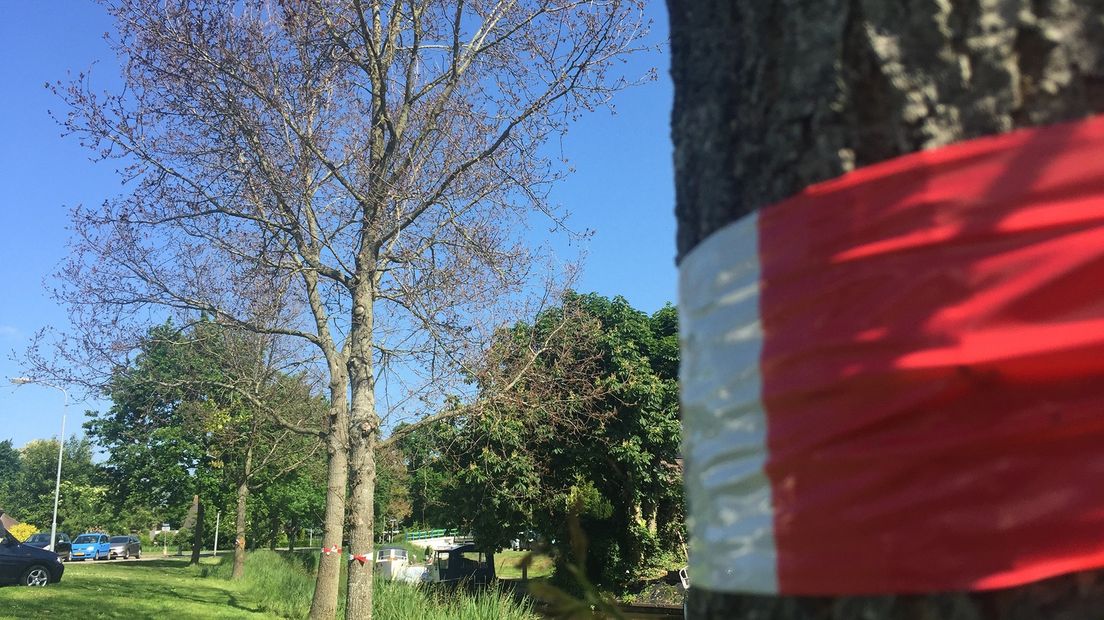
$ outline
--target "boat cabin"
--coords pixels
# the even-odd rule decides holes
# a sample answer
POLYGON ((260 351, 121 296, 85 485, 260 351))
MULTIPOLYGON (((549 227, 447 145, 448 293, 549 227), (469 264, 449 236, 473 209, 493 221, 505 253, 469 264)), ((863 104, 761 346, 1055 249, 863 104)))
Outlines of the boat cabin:
POLYGON ((468 543, 447 548, 439 548, 435 550, 433 563, 430 569, 430 580, 434 582, 457 582, 466 580, 476 585, 485 585, 495 580, 494 555, 477 549, 474 543, 468 543))

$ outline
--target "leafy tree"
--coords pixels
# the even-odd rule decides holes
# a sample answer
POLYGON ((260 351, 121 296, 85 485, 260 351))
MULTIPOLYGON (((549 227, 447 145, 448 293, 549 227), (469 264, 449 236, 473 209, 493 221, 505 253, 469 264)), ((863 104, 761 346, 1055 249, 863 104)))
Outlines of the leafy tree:
MULTIPOLYGON (((588 368, 585 383, 554 372, 522 389, 529 396, 503 405, 497 415, 469 416, 457 424, 437 428, 440 454, 434 466, 449 473, 452 483, 443 489, 453 525, 472 526, 483 545, 501 547, 521 529, 537 528, 548 539, 567 540, 566 515, 577 506, 584 531, 590 542, 587 571, 600 585, 621 587, 661 552, 679 549, 683 509, 679 463, 680 430, 677 383, 677 316, 670 305, 650 316, 631 307, 625 299, 588 295, 570 295, 564 303, 599 325, 592 337, 572 339, 558 352, 588 368)), ((538 316, 533 326, 517 325, 512 334, 550 328, 555 323, 547 316, 538 316)), ((560 367, 546 366, 533 373, 538 375, 560 367)))
POLYGON ((377 477, 374 513, 376 519, 375 530, 381 533, 389 529, 391 524, 403 522, 411 516, 413 508, 411 501, 410 476, 401 454, 397 448, 390 447, 377 453, 377 477))
POLYGON ((317 446, 317 440, 311 444, 298 437, 298 445, 285 446, 300 464, 292 469, 283 471, 263 470, 251 484, 254 490, 249 496, 251 521, 250 528, 257 543, 274 547, 282 536, 287 537, 290 546, 303 530, 322 522, 325 504, 325 462, 315 458, 302 459, 302 454, 317 446))
POLYGON ((181 333, 169 323, 153 329, 142 343, 139 353, 129 367, 118 370, 105 391, 113 404, 105 414, 93 413, 85 426, 87 434, 108 451, 109 456, 105 463, 112 489, 111 496, 121 503, 117 508, 121 513, 136 507, 150 508, 168 522, 183 523, 185 509, 194 497, 204 497, 220 483, 218 445, 213 434, 221 424, 219 405, 224 403, 205 389, 204 379, 216 380, 218 371, 214 361, 197 354, 195 348, 176 346, 181 333))
POLYGON ((273 353, 264 339, 202 320, 183 331, 168 323, 150 330, 132 364, 117 371, 107 391, 114 404, 105 415, 94 415, 87 425, 88 433, 111 452, 106 464, 117 496, 130 505, 120 506, 120 513, 146 507, 170 520, 187 520, 194 535, 192 562, 198 561, 198 551, 210 536, 205 527, 214 521, 206 504, 236 507, 234 578, 242 576, 249 490, 261 476, 294 469, 317 454, 318 440, 283 427, 315 423, 326 404, 313 396, 303 377, 288 376, 273 367, 273 353), (193 506, 186 517, 181 512, 190 502, 193 506))
POLYGON ((20 467, 20 459, 19 452, 13 446, 12 439, 0 441, 0 506, 12 508, 13 494, 20 467))
POLYGON ((441 429, 451 432, 451 428, 445 424, 428 426, 401 434, 395 445, 403 460, 407 474, 407 486, 410 505, 410 514, 403 524, 410 526, 428 527, 433 524, 442 524, 448 522, 445 491, 452 487, 454 474, 451 469, 440 465, 442 440, 446 434, 441 429))
MULTIPOLYGON (((65 442, 62 463, 62 477, 58 506, 58 531, 72 531, 110 526, 103 502, 105 491, 101 470, 92 462, 91 444, 87 439, 72 437, 65 442)), ((52 522, 57 470, 58 440, 32 440, 19 451, 20 464, 5 510, 18 519, 46 530, 52 522)))

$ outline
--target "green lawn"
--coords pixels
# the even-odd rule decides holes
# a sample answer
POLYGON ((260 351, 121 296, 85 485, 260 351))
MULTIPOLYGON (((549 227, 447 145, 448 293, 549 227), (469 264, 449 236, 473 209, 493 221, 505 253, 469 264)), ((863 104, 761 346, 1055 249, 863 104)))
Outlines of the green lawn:
MULTIPOLYGON (((500 579, 520 579, 522 575, 520 564, 523 557, 530 552, 505 550, 495 554, 495 574, 500 579)), ((528 578, 535 579, 550 576, 555 568, 550 556, 534 554, 528 570, 528 578)))
POLYGON ((272 615, 259 610, 259 602, 235 584, 225 580, 201 577, 198 568, 188 566, 186 557, 141 561, 103 563, 87 562, 67 563, 62 582, 45 588, 5 587, 0 590, 0 618, 8 619, 47 618, 200 618, 266 618, 272 615))
MULTIPOLYGON (((305 617, 313 589, 313 571, 317 564, 317 554, 279 553, 263 550, 247 555, 245 580, 229 582, 231 557, 204 558, 201 567, 188 567, 187 558, 162 558, 140 561, 112 562, 75 562, 67 565, 62 582, 45 588, 9 587, 0 588, 0 619, 54 618, 203 619, 305 617)), ((537 620, 528 603, 515 600, 509 593, 497 590, 471 595, 379 581, 376 585, 374 618, 381 620, 537 620)))

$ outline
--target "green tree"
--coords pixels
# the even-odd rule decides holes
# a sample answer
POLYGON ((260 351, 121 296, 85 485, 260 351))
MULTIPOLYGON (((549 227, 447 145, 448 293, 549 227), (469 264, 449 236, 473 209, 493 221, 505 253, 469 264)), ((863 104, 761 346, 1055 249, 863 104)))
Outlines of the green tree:
POLYGON ((113 404, 105 414, 93 413, 85 424, 86 432, 110 454, 105 463, 111 485, 111 497, 117 502, 116 511, 122 513, 137 508, 150 508, 166 522, 182 523, 193 496, 205 497, 220 483, 218 446, 213 433, 221 424, 219 406, 226 401, 204 389, 206 382, 216 380, 218 369, 212 361, 198 354, 193 347, 177 346, 182 334, 170 323, 153 329, 141 345, 140 352, 129 367, 117 371, 105 391, 113 404))
MULTIPOLYGON (((497 406, 494 415, 472 415, 451 426, 437 428, 440 453, 434 461, 436 468, 452 474, 453 482, 444 489, 454 525, 472 527, 484 546, 501 546, 520 529, 536 528, 549 539, 567 540, 566 515, 576 506, 581 507, 580 519, 589 543, 588 572, 600 585, 620 587, 662 552, 680 549, 683 507, 679 461, 677 313, 670 305, 650 316, 631 307, 625 299, 590 295, 569 295, 563 303, 580 313, 579 321, 592 320, 598 328, 584 337, 567 336, 556 354, 570 362, 545 358, 534 379, 520 391, 525 396, 497 406), (564 376, 563 368, 582 366, 586 380, 564 376)), ((515 326, 512 337, 527 337, 526 332, 551 329, 563 308, 539 315, 533 325, 515 326)))
MULTIPOLYGON (((78 532, 98 528, 105 528, 111 525, 105 502, 106 488, 102 471, 92 461, 92 449, 88 439, 72 437, 65 442, 62 461, 62 475, 58 506, 58 531, 78 532)), ((41 530, 48 530, 52 521, 59 445, 56 439, 31 441, 18 452, 19 460, 18 472, 13 479, 5 510, 20 520, 34 525, 41 530)))
POLYGON ((16 481, 20 468, 20 458, 18 450, 14 448, 11 439, 0 441, 0 507, 12 508, 13 495, 16 481))
POLYGON ((388 447, 377 452, 377 475, 374 512, 376 522, 373 530, 380 534, 390 529, 392 524, 402 523, 412 515, 413 509, 411 498, 411 477, 400 451, 395 447, 388 447))
POLYGON ((105 415, 94 415, 86 428, 110 453, 107 463, 121 514, 144 509, 171 521, 187 520, 194 537, 192 562, 198 561, 199 548, 214 537, 207 530, 222 507, 233 520, 235 554, 233 576, 239 579, 243 573, 250 490, 261 480, 275 481, 318 455, 319 418, 327 403, 313 395, 307 377, 282 372, 283 362, 266 337, 202 320, 182 331, 169 322, 150 330, 133 362, 115 373, 107 391, 114 404, 105 415))

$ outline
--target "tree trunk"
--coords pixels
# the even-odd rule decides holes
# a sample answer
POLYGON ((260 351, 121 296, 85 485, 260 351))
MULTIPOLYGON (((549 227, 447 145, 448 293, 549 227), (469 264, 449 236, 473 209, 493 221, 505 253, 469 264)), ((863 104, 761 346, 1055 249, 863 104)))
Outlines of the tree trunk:
MULTIPOLYGON (((1104 0, 995 0, 991 2, 885 2, 881 0, 801 0, 754 2, 723 0, 668 0, 672 47, 672 75, 676 88, 672 127, 675 149, 677 241, 679 260, 713 232, 747 214, 796 193, 807 186, 895 156, 1019 128, 1079 118, 1104 109, 1104 0)), ((691 589, 690 610, 692 618, 825 619, 985 618, 990 619, 1104 617, 1104 584, 1099 573, 1082 573, 997 592, 834 598, 746 596, 691 589)))
POLYGON ((191 556, 189 565, 198 565, 200 557, 203 542, 204 524, 204 504, 197 494, 194 499, 194 503, 196 507, 196 519, 191 556))
MULTIPOLYGON (((322 539, 322 548, 342 547, 348 480, 348 420, 345 373, 343 369, 330 367, 331 384, 331 406, 327 421, 327 445, 328 455, 327 492, 322 539)), ((341 554, 327 554, 321 553, 317 578, 309 616, 310 620, 332 620, 336 616, 341 568, 341 554)))
POLYGON ((247 449, 243 467, 243 474, 238 486, 237 493, 235 531, 236 530, 232 576, 233 580, 241 579, 244 575, 244 565, 246 549, 246 510, 249 491, 248 483, 251 473, 253 448, 251 444, 247 449))
MULTIPOLYGON (((352 404, 350 415, 350 553, 373 556, 374 543, 375 446, 379 423, 375 408, 371 341, 373 328, 372 299, 368 291, 361 289, 355 295, 352 327, 350 331, 351 349, 349 368, 352 404)), ((348 564, 348 585, 345 620, 370 620, 372 616, 373 573, 373 561, 361 563, 353 561, 348 564)))

